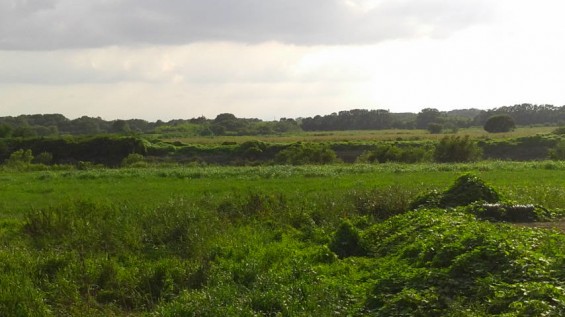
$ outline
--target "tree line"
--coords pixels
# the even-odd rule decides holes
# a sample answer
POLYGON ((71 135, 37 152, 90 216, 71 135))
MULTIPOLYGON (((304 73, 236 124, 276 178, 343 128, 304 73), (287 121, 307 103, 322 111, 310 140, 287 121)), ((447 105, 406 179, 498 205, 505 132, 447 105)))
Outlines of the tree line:
POLYGON ((230 113, 222 113, 211 119, 200 117, 189 119, 177 119, 166 122, 159 120, 153 122, 137 119, 107 121, 99 117, 84 116, 71 120, 60 114, 40 114, 0 117, 0 138, 15 137, 35 137, 67 135, 122 134, 146 133, 212 136, 217 135, 263 135, 305 131, 366 130, 397 129, 429 129, 431 133, 475 126, 483 126, 490 117, 503 115, 510 116, 517 125, 534 125, 549 124, 553 125, 565 123, 565 106, 557 107, 549 105, 520 104, 486 110, 472 109, 464 109, 448 111, 440 111, 435 108, 426 108, 417 113, 393 113, 388 110, 380 109, 373 110, 361 109, 348 110, 330 114, 301 118, 282 118, 277 121, 267 121, 251 118, 239 118, 230 113))

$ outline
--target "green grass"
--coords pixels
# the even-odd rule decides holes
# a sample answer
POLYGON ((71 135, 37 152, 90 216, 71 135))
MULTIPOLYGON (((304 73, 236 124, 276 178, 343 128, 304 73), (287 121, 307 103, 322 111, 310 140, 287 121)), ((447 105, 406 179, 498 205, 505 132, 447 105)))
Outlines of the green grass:
POLYGON ((565 162, 483 162, 469 164, 402 164, 299 166, 219 167, 160 167, 82 170, 0 171, 0 315, 13 316, 324 316, 491 316, 556 316, 565 314, 564 235, 557 232, 478 220, 464 208, 408 211, 410 202, 419 194, 432 189, 445 190, 463 173, 472 172, 498 191, 503 199, 523 204, 541 204, 554 210, 565 207, 565 162))
POLYGON ((292 198, 313 195, 341 195, 351 189, 397 186, 414 191, 446 188, 459 174, 471 171, 498 188, 506 198, 527 203, 538 203, 553 208, 565 206, 565 198, 562 180, 565 175, 565 164, 557 162, 481 162, 469 164, 418 164, 414 165, 400 164, 309 166, 215 167, 182 167, 126 169, 102 169, 92 170, 12 172, 4 170, 0 172, 0 213, 4 215, 16 215, 33 207, 39 208, 79 199, 132 204, 142 206, 153 206, 174 197, 181 197, 192 200, 207 199, 220 199, 236 192, 259 191, 270 193, 284 193, 292 198))
MULTIPOLYGON (((426 130, 402 130, 392 129, 390 130, 371 130, 349 131, 307 132, 277 135, 257 136, 227 136, 205 137, 196 136, 178 137, 173 137, 159 136, 162 140, 170 142, 179 141, 186 144, 221 144, 227 142, 242 143, 246 141, 252 141, 256 140, 273 143, 292 143, 300 141, 307 142, 336 142, 359 141, 397 141, 401 140, 408 141, 433 140, 438 140, 447 135, 453 135, 453 133, 431 134, 426 130)), ((468 135, 474 139, 503 139, 523 137, 550 133, 557 127, 518 127, 513 131, 506 133, 488 133, 484 129, 477 127, 471 127, 473 128, 461 129, 455 135, 468 135)))

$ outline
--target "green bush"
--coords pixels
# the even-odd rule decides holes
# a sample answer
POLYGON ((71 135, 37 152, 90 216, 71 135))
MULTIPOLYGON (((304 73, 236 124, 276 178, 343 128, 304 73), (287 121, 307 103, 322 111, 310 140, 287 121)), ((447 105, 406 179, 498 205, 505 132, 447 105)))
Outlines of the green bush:
POLYGON ((31 150, 27 150, 19 149, 11 154, 9 158, 7 159, 5 163, 8 167, 15 168, 22 168, 30 165, 32 161, 34 158, 31 150))
POLYGON ((134 153, 132 153, 122 160, 121 166, 126 166, 124 167, 130 166, 134 166, 138 167, 146 165, 145 158, 142 154, 134 153))
POLYGON ((551 150, 550 148, 549 155, 550 159, 554 160, 558 160, 560 161, 565 160, 565 141, 559 141, 551 150))
POLYGON ((381 144, 376 146, 374 150, 365 151, 357 160, 358 162, 365 163, 385 163, 390 162, 413 163, 423 162, 429 160, 430 156, 430 151, 425 145, 419 146, 402 146, 390 144, 381 144))
POLYGON ((51 153, 47 152, 42 152, 34 158, 33 162, 39 164, 49 165, 50 164, 53 162, 53 156, 51 153))
POLYGON ((508 115, 496 115, 487 119, 484 125, 484 130, 490 133, 494 133, 507 132, 512 131, 515 127, 515 123, 513 118, 508 115))
POLYGON ((434 161, 442 163, 467 162, 479 160, 482 155, 482 152, 479 146, 467 136, 463 137, 457 136, 446 136, 440 140, 440 141, 436 146, 434 153, 434 161))
POLYGON ((291 145, 277 154, 275 159, 277 163, 282 164, 298 165, 311 164, 330 164, 338 161, 336 153, 326 144, 316 143, 303 143, 299 142, 291 145))
POLYGON ((561 126, 557 128, 551 133, 558 135, 565 135, 565 126, 561 126))
POLYGON ((236 150, 237 154, 244 159, 249 160, 257 160, 263 157, 264 153, 267 149, 267 144, 263 142, 259 141, 247 141, 238 146, 236 150))
POLYGON ((347 221, 343 221, 338 228, 334 234, 332 239, 329 245, 330 250, 337 254, 341 258, 349 257, 354 256, 362 256, 366 254, 366 252, 360 243, 360 232, 351 222, 347 221))

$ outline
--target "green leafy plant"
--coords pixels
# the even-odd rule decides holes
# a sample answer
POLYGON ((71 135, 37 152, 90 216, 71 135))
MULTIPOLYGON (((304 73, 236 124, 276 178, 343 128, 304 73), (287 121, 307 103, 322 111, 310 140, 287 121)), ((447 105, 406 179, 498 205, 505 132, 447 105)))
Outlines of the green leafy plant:
POLYGON ((438 207, 443 208, 461 206, 467 205, 477 201, 492 203, 498 202, 500 199, 499 195, 496 190, 485 183, 479 178, 472 174, 464 174, 457 179, 448 189, 443 192, 433 191, 427 193, 419 196, 411 203, 411 209, 424 207, 429 208, 438 207))
POLYGON ((565 141, 559 141, 549 152, 549 157, 553 160, 558 160, 560 161, 565 160, 565 141))
POLYGON ((440 140, 440 141, 436 146, 434 153, 434 161, 442 163, 465 162, 476 161, 482 156, 482 152, 478 145, 467 136, 463 137, 457 136, 446 136, 440 140))
POLYGON ((360 232, 351 222, 347 221, 343 221, 338 228, 334 234, 332 239, 329 245, 330 250, 337 254, 341 258, 353 256, 361 256, 366 254, 366 252, 360 243, 360 232))
POLYGON ((8 167, 15 168, 23 168, 30 165, 32 161, 34 158, 31 150, 27 149, 26 150, 22 149, 19 149, 11 154, 9 158, 7 159, 5 163, 8 167))

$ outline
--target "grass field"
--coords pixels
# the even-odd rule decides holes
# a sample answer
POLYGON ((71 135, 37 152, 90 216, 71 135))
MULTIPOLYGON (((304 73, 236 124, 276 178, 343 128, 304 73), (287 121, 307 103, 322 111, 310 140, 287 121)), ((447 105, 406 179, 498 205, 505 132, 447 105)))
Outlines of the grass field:
MULTIPOLYGON (((453 133, 431 134, 425 130, 401 130, 389 129, 391 130, 343 131, 315 132, 305 132, 296 134, 282 135, 256 136, 232 136, 198 137, 194 136, 188 137, 173 137, 161 136, 161 139, 171 142, 178 141, 187 144, 221 144, 227 142, 244 143, 242 142, 257 140, 265 142, 282 143, 292 143, 300 141, 307 142, 334 142, 357 141, 393 141, 402 140, 406 141, 427 140, 437 140, 442 138, 447 135, 453 135, 453 133)), ((547 134, 552 132, 557 127, 518 127, 514 131, 506 133, 488 133, 483 128, 476 127, 459 130, 455 135, 468 135, 474 139, 503 139, 530 136, 540 134, 547 134)))
POLYGON ((428 316, 559 316, 565 314, 565 235, 549 230, 478 220, 468 207, 418 209, 410 212, 410 204, 422 193, 447 190, 462 174, 473 173, 499 193, 504 202, 521 205, 541 205, 560 215, 565 205, 565 163, 552 161, 530 162, 483 162, 464 164, 345 164, 318 166, 200 167, 176 166, 151 166, 144 168, 21 171, 0 169, 0 316, 428 316))
POLYGON ((101 169, 89 170, 16 172, 0 171, 0 211, 4 214, 17 214, 33 207, 44 207, 75 199, 98 200, 109 202, 123 202, 145 205, 154 205, 175 197, 181 197, 192 200, 207 197, 220 198, 242 191, 260 191, 268 193, 283 193, 290 196, 333 194, 340 195, 350 190, 391 186, 397 186, 416 193, 424 190, 445 188, 459 175, 465 172, 473 172, 500 190, 508 199, 546 205, 551 208, 565 206, 565 194, 561 196, 565 175, 565 163, 549 162, 485 162, 466 164, 404 164, 305 166, 218 167, 162 167, 130 169, 101 169))

